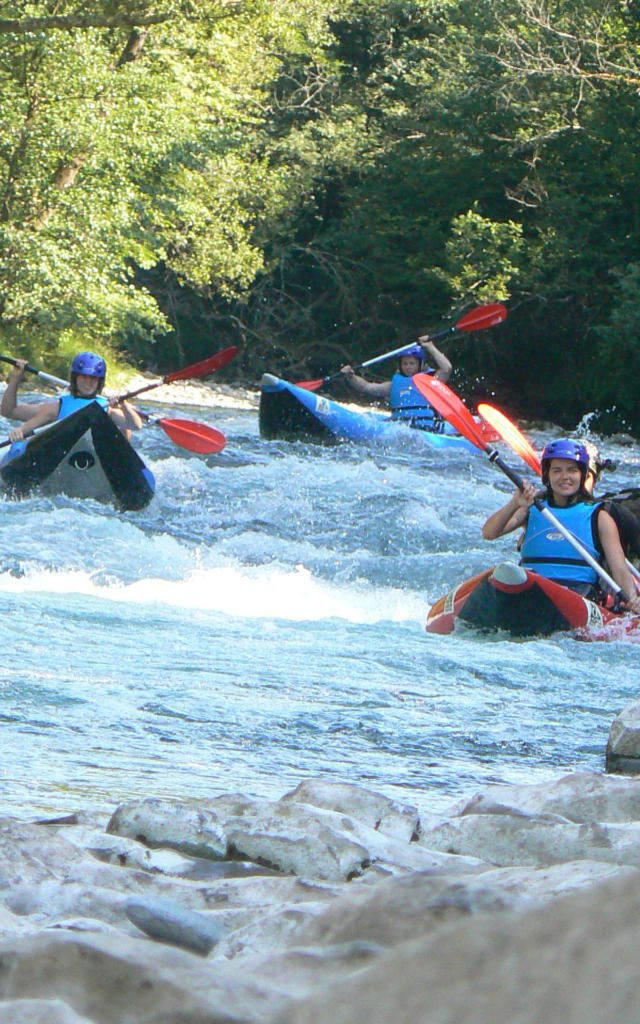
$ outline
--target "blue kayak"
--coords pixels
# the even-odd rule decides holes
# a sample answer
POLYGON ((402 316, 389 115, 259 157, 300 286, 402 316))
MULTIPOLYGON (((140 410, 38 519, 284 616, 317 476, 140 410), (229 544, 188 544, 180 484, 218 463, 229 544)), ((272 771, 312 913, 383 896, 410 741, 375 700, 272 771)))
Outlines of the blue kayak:
POLYGON ((454 431, 451 425, 443 421, 438 432, 417 428, 392 418, 388 413, 356 410, 302 388, 269 374, 262 376, 259 415, 260 433, 264 439, 311 440, 332 444, 342 441, 376 442, 387 445, 419 444, 430 449, 458 449, 479 452, 475 445, 454 431))

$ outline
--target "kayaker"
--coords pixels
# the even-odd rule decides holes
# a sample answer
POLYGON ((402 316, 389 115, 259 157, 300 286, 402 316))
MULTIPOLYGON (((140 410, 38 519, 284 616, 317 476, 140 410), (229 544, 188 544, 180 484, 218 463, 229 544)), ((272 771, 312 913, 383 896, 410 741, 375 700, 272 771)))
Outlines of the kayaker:
MULTIPOLYGON (((589 455, 583 444, 567 439, 559 439, 548 443, 543 450, 541 459, 542 481, 546 488, 541 497, 543 502, 575 537, 594 559, 601 562, 606 558, 611 576, 630 597, 626 607, 633 612, 640 612, 640 596, 637 592, 633 577, 627 567, 618 529, 614 519, 584 486, 589 469, 589 455)), ((521 565, 597 601, 600 596, 597 573, 532 503, 539 492, 533 484, 525 483, 523 490, 516 490, 510 501, 486 520, 482 532, 485 539, 493 540, 520 527, 526 527, 521 550, 521 565)))
POLYGON ((134 408, 126 402, 118 403, 116 399, 108 399, 101 394, 106 376, 106 365, 102 357, 92 352, 82 352, 75 357, 71 365, 69 391, 58 398, 30 405, 16 403, 17 383, 13 389, 14 408, 10 409, 11 395, 5 404, 6 392, 0 407, 3 415, 25 419, 24 423, 10 431, 9 439, 13 442, 22 440, 26 435, 44 425, 64 418, 90 402, 96 400, 128 438, 132 429, 139 429, 142 425, 142 420, 134 408), (25 412, 30 413, 26 419, 25 412))
POLYGON ((390 381, 378 383, 370 382, 356 374, 351 365, 345 365, 341 369, 349 386, 354 390, 371 398, 382 398, 388 400, 393 420, 401 420, 414 427, 429 430, 441 430, 444 422, 414 384, 412 378, 415 374, 423 371, 431 374, 444 382, 448 380, 452 371, 452 364, 430 339, 428 335, 423 335, 418 339, 420 344, 415 344, 399 357, 398 368, 390 381), (435 364, 435 368, 424 368, 428 354, 435 364))

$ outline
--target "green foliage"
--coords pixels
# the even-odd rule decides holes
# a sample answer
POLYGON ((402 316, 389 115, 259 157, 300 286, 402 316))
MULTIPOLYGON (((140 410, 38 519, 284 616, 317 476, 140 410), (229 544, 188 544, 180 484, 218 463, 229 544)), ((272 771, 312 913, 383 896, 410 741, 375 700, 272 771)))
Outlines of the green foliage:
MULTIPOLYGON (((221 0, 179 0, 164 22, 149 27, 137 52, 127 26, 0 35, 0 333, 7 348, 61 365, 75 345, 88 343, 164 368, 200 357, 219 344, 242 342, 244 374, 333 370, 341 361, 366 358, 396 340, 404 341, 479 302, 501 300, 509 304, 509 321, 498 331, 456 340, 457 385, 470 394, 487 393, 528 415, 553 417, 571 427, 587 410, 614 406, 627 425, 637 419, 638 327, 634 312, 640 262, 640 47, 636 4, 589 0, 271 0, 229 4, 221 0)), ((52 5, 0 0, 1 17, 43 16, 52 5)), ((119 16, 157 6, 110 0, 100 11, 119 16)), ((62 0, 56 14, 95 13, 95 4, 62 0)))

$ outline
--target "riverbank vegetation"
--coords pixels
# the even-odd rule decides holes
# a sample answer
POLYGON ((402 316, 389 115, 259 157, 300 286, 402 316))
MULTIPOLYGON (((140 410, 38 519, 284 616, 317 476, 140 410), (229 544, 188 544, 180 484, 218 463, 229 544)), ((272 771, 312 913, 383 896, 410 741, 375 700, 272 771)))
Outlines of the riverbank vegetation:
POLYGON ((571 427, 586 412, 599 409, 602 427, 636 430, 640 419, 640 156, 640 4, 635 0, 213 0, 104 1, 99 8, 83 0, 0 0, 0 340, 3 349, 61 373, 73 351, 90 345, 142 367, 169 369, 232 343, 242 349, 233 371, 252 381, 265 369, 297 377, 336 369, 343 361, 369 358, 486 301, 505 301, 510 315, 502 328, 451 342, 455 384, 465 395, 492 394, 514 414, 552 418, 571 427))

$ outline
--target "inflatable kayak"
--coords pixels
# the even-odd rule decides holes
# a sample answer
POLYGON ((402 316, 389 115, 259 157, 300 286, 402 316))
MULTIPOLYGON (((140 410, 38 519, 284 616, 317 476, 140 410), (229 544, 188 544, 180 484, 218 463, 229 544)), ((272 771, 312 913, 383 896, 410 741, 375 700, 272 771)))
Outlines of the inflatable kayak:
POLYGON ((0 480, 11 496, 22 497, 34 491, 49 495, 62 493, 75 498, 87 498, 114 503, 124 510, 137 510, 147 506, 156 489, 154 476, 106 412, 96 403, 92 403, 67 417, 54 423, 26 440, 14 443, 0 462, 0 480))
MULTIPOLYGON (((436 432, 413 427, 392 418, 388 413, 352 409, 269 374, 262 376, 259 415, 260 435, 265 439, 310 440, 332 444, 344 441, 376 442, 384 444, 403 444, 414 441, 430 449, 458 449, 478 453, 478 448, 454 430, 446 421, 442 421, 442 429, 436 432)), ((498 435, 491 430, 487 434, 487 441, 497 439, 498 435)))
POLYGON ((513 563, 501 563, 463 582, 433 604, 428 613, 426 629, 429 633, 447 634, 453 631, 458 621, 480 630, 503 630, 517 637, 547 636, 558 631, 576 631, 580 639, 620 639, 635 633, 640 639, 640 617, 617 613, 586 598, 574 591, 513 563))

